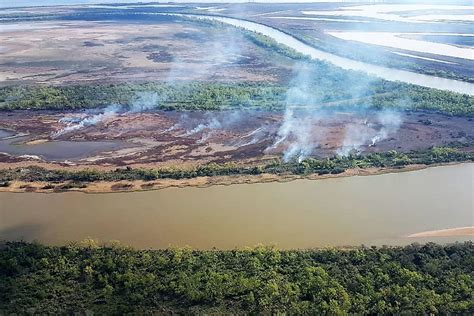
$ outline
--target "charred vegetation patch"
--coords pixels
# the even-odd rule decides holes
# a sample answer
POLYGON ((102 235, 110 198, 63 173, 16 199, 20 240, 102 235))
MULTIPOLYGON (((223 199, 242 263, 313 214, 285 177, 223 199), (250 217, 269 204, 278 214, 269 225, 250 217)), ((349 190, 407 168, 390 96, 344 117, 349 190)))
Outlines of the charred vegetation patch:
MULTIPOLYGON (((159 179, 188 179, 200 177, 271 174, 281 175, 338 174, 354 168, 401 168, 411 165, 428 165, 452 162, 474 162, 474 151, 467 152, 447 147, 436 147, 429 150, 400 153, 394 150, 384 153, 373 153, 365 155, 350 155, 346 157, 337 157, 322 159, 308 158, 300 162, 295 161, 285 162, 277 159, 265 164, 255 164, 251 165, 231 163, 212 163, 189 168, 170 168, 154 169, 132 168, 128 166, 124 168, 118 168, 112 171, 103 171, 92 169, 73 171, 65 169, 46 169, 42 167, 34 166, 21 167, 12 169, 0 169, 0 182, 8 183, 12 181, 33 182, 66 183, 56 188, 77 188, 90 183, 101 181, 113 182, 128 181, 153 181, 159 179)), ((115 189, 122 188, 122 184, 118 183, 115 189)), ((130 188, 127 183, 126 188, 130 188)))

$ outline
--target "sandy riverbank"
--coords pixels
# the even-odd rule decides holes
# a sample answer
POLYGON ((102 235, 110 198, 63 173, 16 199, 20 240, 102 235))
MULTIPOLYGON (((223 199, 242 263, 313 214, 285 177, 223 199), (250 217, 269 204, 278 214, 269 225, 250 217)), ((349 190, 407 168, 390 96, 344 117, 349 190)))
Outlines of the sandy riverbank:
POLYGON ((462 227, 447 229, 428 231, 417 233, 406 236, 408 238, 416 238, 437 237, 445 237, 466 236, 474 236, 474 226, 470 226, 468 227, 462 227))
POLYGON ((458 164, 456 163, 446 163, 448 164, 426 165, 412 165, 401 168, 383 168, 351 169, 339 174, 320 175, 316 174, 304 175, 279 175, 273 174, 251 175, 220 176, 208 177, 198 177, 190 179, 163 179, 151 181, 133 181, 101 182, 84 183, 85 187, 63 188, 68 182, 50 184, 46 182, 34 182, 12 181, 8 187, 0 187, 0 192, 9 192, 20 193, 25 192, 48 193, 72 192, 95 193, 132 192, 139 191, 156 190, 174 187, 180 188, 189 187, 196 187, 203 188, 216 185, 250 184, 276 182, 287 182, 300 179, 317 180, 356 176, 366 176, 413 171, 424 169, 430 167, 435 167, 458 164))

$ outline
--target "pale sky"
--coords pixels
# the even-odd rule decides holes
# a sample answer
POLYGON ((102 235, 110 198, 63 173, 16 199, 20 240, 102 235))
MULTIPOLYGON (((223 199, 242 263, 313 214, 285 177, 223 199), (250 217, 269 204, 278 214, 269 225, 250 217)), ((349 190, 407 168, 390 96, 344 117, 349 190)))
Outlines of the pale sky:
MULTIPOLYGON (((266 3, 306 3, 329 2, 365 2, 369 3, 380 2, 382 1, 372 0, 360 1, 362 0, 177 0, 173 1, 165 0, 146 1, 132 0, 0 0, 0 8, 30 6, 42 6, 63 5, 86 4, 122 3, 147 3, 151 2, 158 3, 243 3, 247 2, 266 3)), ((433 3, 460 4, 462 3, 469 4, 470 0, 400 0, 398 1, 384 1, 382 2, 390 3, 433 3)))
MULTIPOLYGON (((116 3, 147 3, 151 2, 156 3, 227 3, 243 3, 248 2, 271 3, 300 3, 323 2, 352 2, 352 1, 342 0, 344 1, 338 0, 260 0, 256 1, 248 0, 177 0, 173 1, 165 0, 145 1, 141 0, 15 0, 0 0, 0 7, 9 7, 32 6, 66 5, 83 4, 93 4, 116 3)), ((353 1, 357 2, 357 0, 353 1)))

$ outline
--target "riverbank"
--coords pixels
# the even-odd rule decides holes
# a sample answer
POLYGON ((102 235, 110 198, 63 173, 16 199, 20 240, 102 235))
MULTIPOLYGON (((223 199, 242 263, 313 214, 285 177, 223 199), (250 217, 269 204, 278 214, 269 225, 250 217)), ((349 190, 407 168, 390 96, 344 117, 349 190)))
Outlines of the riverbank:
POLYGON ((124 191, 108 194, 84 194, 76 192, 66 192, 59 194, 17 193, 0 192, 0 239, 11 240, 39 241, 51 245, 62 245, 89 237, 103 241, 118 240, 125 244, 141 249, 163 249, 171 245, 180 247, 188 245, 197 249, 231 249, 259 244, 274 245, 279 249, 304 249, 329 246, 365 245, 369 246, 394 245, 400 246, 415 242, 424 243, 432 241, 442 244, 473 239, 465 236, 443 237, 405 238, 410 235, 421 232, 472 225, 472 178, 474 164, 459 164, 407 172, 400 172, 370 176, 340 177, 318 181, 282 179, 278 183, 266 177, 267 183, 251 183, 244 185, 213 185, 203 181, 200 186, 170 187, 164 189, 132 192, 124 191))
POLYGON ((469 226, 471 227, 462 227, 447 229, 438 230, 422 232, 413 234, 407 236, 407 238, 416 238, 437 237, 445 237, 466 236, 474 236, 474 226, 469 226))
POLYGON ((198 249, 231 249, 261 244, 273 245, 279 249, 305 249, 317 247, 341 247, 353 245, 380 246, 384 245, 401 246, 416 242, 420 243, 433 242, 443 244, 459 241, 472 240, 470 236, 405 238, 415 233, 472 225, 472 184, 473 164, 461 164, 408 172, 327 179, 320 181, 301 180, 225 186, 217 185, 131 192, 118 192, 111 194, 84 194, 76 192, 66 192, 59 194, 17 193, 0 192, 0 240, 13 240, 38 241, 51 245, 63 245, 89 237, 103 241, 118 240, 137 249, 162 249, 172 246, 181 247, 188 246, 198 249))
POLYGON ((326 174, 322 175, 318 174, 299 175, 291 174, 282 175, 274 174, 246 175, 218 176, 197 177, 190 179, 163 179, 151 181, 145 181, 141 180, 133 181, 103 181, 88 183, 72 184, 67 181, 52 184, 44 181, 26 182, 28 181, 11 181, 8 186, 0 187, 0 192, 23 193, 27 192, 46 193, 78 192, 87 193, 106 193, 131 192, 157 190, 172 188, 183 188, 188 187, 205 188, 213 186, 224 186, 244 184, 273 183, 271 182, 283 183, 298 180, 319 180, 359 176, 368 176, 415 171, 428 168, 466 164, 470 164, 470 162, 452 162, 429 165, 417 164, 394 168, 358 168, 350 169, 338 174, 326 174))

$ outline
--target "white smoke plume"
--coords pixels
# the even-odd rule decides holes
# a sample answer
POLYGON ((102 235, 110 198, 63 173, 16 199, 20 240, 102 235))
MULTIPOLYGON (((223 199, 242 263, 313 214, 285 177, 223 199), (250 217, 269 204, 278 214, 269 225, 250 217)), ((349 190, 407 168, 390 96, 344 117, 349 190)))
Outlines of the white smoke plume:
POLYGON ((395 134, 399 129, 403 121, 400 113, 392 110, 385 110, 376 114, 376 123, 356 124, 357 123, 346 125, 345 133, 345 137, 342 145, 336 152, 337 155, 342 156, 347 156, 352 153, 358 154, 361 153, 364 147, 371 147, 395 134))
POLYGON ((246 116, 246 111, 219 112, 215 112, 209 111, 205 113, 204 119, 200 119, 196 121, 190 122, 187 118, 182 116, 180 120, 176 125, 184 126, 188 126, 185 133, 178 136, 181 137, 187 137, 201 133, 203 133, 197 143, 203 143, 209 139, 218 129, 225 129, 234 127, 239 125, 246 116))
POLYGON ((300 162, 312 154, 315 148, 319 145, 319 141, 312 136, 312 124, 318 117, 320 113, 318 111, 320 101, 311 89, 312 79, 311 70, 305 65, 300 64, 295 67, 297 74, 290 83, 290 88, 287 90, 285 103, 286 105, 283 121, 278 131, 276 141, 267 150, 274 149, 284 142, 289 142, 289 145, 283 153, 283 157, 285 162, 295 158, 300 162), (298 109, 298 115, 295 113, 298 109))
POLYGON ((373 133, 373 129, 367 124, 349 124, 345 130, 345 136, 342 146, 335 152, 339 156, 347 156, 351 153, 360 153, 362 146, 367 145, 371 138, 373 133))
MULTIPOLYGON (((218 71, 222 71, 223 67, 236 63, 245 53, 240 45, 242 36, 238 31, 233 28, 227 27, 223 27, 218 29, 212 29, 209 31, 204 28, 204 31, 200 32, 192 30, 188 32, 200 39, 199 45, 206 47, 206 53, 199 56, 199 67, 195 66, 196 61, 188 56, 187 52, 179 53, 175 53, 168 73, 165 82, 172 84, 183 82, 191 78, 196 81, 203 80, 208 80, 215 76, 218 71)), ((201 20, 201 23, 209 22, 201 20)))
POLYGON ((387 110, 379 113, 377 115, 378 122, 383 126, 376 135, 372 137, 370 146, 374 146, 377 143, 388 138, 391 135, 395 134, 399 129, 402 122, 402 118, 400 113, 392 111, 387 110))
POLYGON ((88 115, 82 118, 63 118, 58 121, 62 123, 66 123, 66 127, 63 128, 58 131, 52 133, 51 136, 52 138, 56 138, 63 135, 79 130, 86 127, 95 125, 99 123, 116 115, 120 110, 122 106, 116 105, 109 105, 104 109, 103 113, 88 115))
POLYGON ((128 106, 120 105, 110 105, 105 108, 99 113, 92 111, 86 112, 84 116, 80 117, 65 117, 60 119, 59 122, 67 126, 51 134, 51 138, 56 138, 66 134, 80 130, 86 127, 95 125, 116 116, 125 114, 145 112, 154 109, 158 106, 158 95, 155 93, 150 93, 142 92, 137 94, 137 99, 128 106))
POLYGON ((231 144, 234 146, 240 147, 244 147, 250 145, 255 144, 261 141, 268 133, 267 128, 264 126, 255 129, 245 135, 241 136, 240 140, 231 144))
POLYGON ((222 124, 221 123, 217 118, 213 117, 211 117, 207 122, 201 123, 200 123, 195 127, 183 134, 183 136, 190 136, 201 132, 205 130, 211 130, 221 128, 222 124))
MULTIPOLYGON (((314 87, 320 79, 316 77, 310 65, 299 64, 295 68, 296 75, 291 82, 286 94, 286 106, 283 121, 279 128, 275 142, 266 150, 273 150, 284 145, 283 160, 287 162, 293 160, 300 162, 314 154, 315 150, 326 140, 322 130, 318 128, 318 122, 324 122, 326 126, 332 122, 340 124, 340 117, 335 111, 331 111, 325 103, 326 101, 314 87)), ((402 122, 400 112, 385 110, 380 112, 370 111, 365 121, 355 122, 348 124, 345 129, 345 134, 343 142, 334 154, 345 157, 351 153, 360 153, 364 149, 388 138, 397 132, 402 122), (375 116, 375 122, 368 123, 370 119, 374 120, 375 116)), ((362 78, 356 85, 351 86, 349 81, 344 94, 349 96, 351 100, 364 99, 365 105, 353 106, 347 110, 354 116, 359 116, 370 108, 371 100, 365 97, 370 88, 373 79, 362 78)), ((406 105, 409 100, 399 100, 406 105)))
POLYGON ((137 93, 137 98, 130 106, 127 112, 128 113, 139 113, 148 111, 156 109, 159 105, 160 100, 159 97, 157 93, 145 92, 141 92, 137 93))

